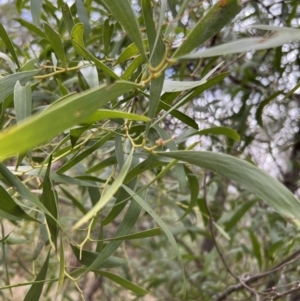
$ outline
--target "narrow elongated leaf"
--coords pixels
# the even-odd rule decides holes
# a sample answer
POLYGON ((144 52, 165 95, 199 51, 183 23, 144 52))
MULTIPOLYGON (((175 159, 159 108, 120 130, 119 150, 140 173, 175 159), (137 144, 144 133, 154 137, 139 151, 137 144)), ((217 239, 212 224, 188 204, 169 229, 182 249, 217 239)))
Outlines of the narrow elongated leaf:
POLYGON ((178 110, 174 109, 168 104, 160 100, 159 107, 166 111, 170 112, 171 115, 179 120, 183 122, 183 124, 187 125, 197 130, 199 129, 197 122, 192 118, 183 113, 178 110))
POLYGON ((128 173, 124 181, 125 183, 129 183, 131 181, 140 174, 148 170, 166 165, 166 163, 159 161, 156 156, 154 156, 150 154, 148 158, 147 158, 143 161, 131 169, 128 173))
POLYGON ((214 5, 209 11, 193 28, 188 34, 185 38, 184 41, 175 52, 173 56, 175 58, 181 57, 189 53, 197 47, 201 46, 205 42, 221 31, 222 28, 226 25, 240 12, 241 8, 237 0, 227 0, 226 5, 222 6, 220 2, 214 5))
POLYGON ((148 117, 141 115, 114 110, 111 110, 102 109, 98 110, 94 113, 88 118, 86 119, 85 124, 91 124, 97 121, 99 121, 105 119, 118 119, 118 118, 131 120, 144 121, 146 122, 151 120, 148 117))
MULTIPOLYGON (((178 180, 179 186, 181 191, 183 191, 187 185, 186 177, 184 169, 185 168, 181 165, 176 164, 175 168, 176 172, 176 176, 178 180)), ((152 127, 159 133, 159 135, 163 140, 164 141, 170 140, 170 138, 171 138, 167 132, 156 124, 152 127)), ((177 146, 174 141, 171 140, 171 141, 167 143, 167 146, 169 149, 174 151, 177 150, 177 146)))
MULTIPOLYGON (((186 96, 182 102, 180 100, 180 106, 181 106, 199 96, 199 94, 200 94, 224 80, 224 78, 228 76, 229 73, 222 73, 207 80, 207 82, 201 85, 196 88, 190 93, 186 96)), ((176 106, 177 108, 177 103, 176 106)), ((174 109, 174 106, 173 107, 174 109)))
POLYGON ((142 7, 143 15, 145 22, 147 35, 149 43, 149 46, 151 53, 153 52, 156 38, 156 33, 155 24, 153 18, 153 13, 151 4, 149 0, 143 0, 141 1, 142 7))
POLYGON ((24 86, 20 85, 20 82, 18 81, 15 86, 14 91, 14 105, 15 107, 17 123, 24 119, 30 116, 31 115, 32 103, 31 85, 28 83, 24 86))
POLYGON ((122 187, 126 190, 139 205, 152 217, 165 233, 169 241, 173 248, 174 253, 175 252, 180 264, 182 270, 182 274, 184 285, 184 291, 185 293, 186 286, 186 282, 185 275, 182 258, 181 254, 175 239, 169 228, 165 223, 156 213, 149 205, 148 203, 144 201, 141 197, 128 187, 124 185, 122 187))
POLYGON ((205 129, 198 131, 193 129, 189 129, 178 136, 175 141, 177 143, 181 143, 187 140, 187 138, 196 135, 222 135, 227 137, 236 141, 240 141, 240 137, 238 133, 232 129, 227 127, 213 127, 205 129))
POLYGON ((59 258, 59 269, 58 286, 58 291, 60 291, 63 285, 65 277, 65 259, 64 248, 62 236, 62 232, 60 235, 60 241, 59 258))
POLYGON ((18 22, 24 27, 28 29, 29 31, 34 33, 43 38, 46 38, 46 34, 38 27, 31 23, 23 19, 19 18, 16 18, 18 19, 14 19, 18 22))
POLYGON ((90 187, 89 186, 88 191, 91 201, 92 205, 95 206, 99 200, 101 196, 99 189, 99 188, 94 187, 90 187))
POLYGON ((65 96, 69 94, 69 92, 67 88, 56 78, 56 81, 57 83, 62 96, 65 96))
POLYGON ((122 138, 119 131, 118 133, 117 131, 115 138, 115 154, 117 159, 118 165, 121 169, 123 167, 124 163, 124 156, 123 143, 122 138))
POLYGON ((137 46, 141 54, 147 62, 147 58, 140 31, 139 25, 136 17, 129 2, 130 1, 108 0, 103 0, 106 6, 110 11, 115 18, 122 26, 130 38, 137 46))
POLYGON ((130 64, 130 65, 126 67, 126 69, 122 75, 121 78, 124 80, 128 80, 140 66, 144 61, 143 57, 140 55, 138 55, 130 64))
POLYGON ((30 8, 33 21, 33 22, 36 26, 40 26, 40 22, 41 12, 43 4, 43 0, 30 0, 30 8))
POLYGON ((257 260, 259 268, 261 269, 262 265, 262 264, 261 246, 256 236, 251 229, 249 229, 249 233, 252 244, 252 249, 253 253, 257 260))
POLYGON ((85 172, 87 174, 88 174, 101 171, 102 169, 106 167, 111 166, 117 163, 117 160, 115 155, 113 155, 92 167, 85 172))
POLYGON ((222 62, 219 64, 205 75, 200 81, 177 81, 165 80, 163 86, 163 91, 166 92, 179 92, 195 88, 206 83, 208 78, 224 63, 222 62))
POLYGON ((153 44, 151 53, 150 57, 150 61, 153 66, 156 66, 161 62, 164 55, 165 50, 165 46, 162 40, 161 35, 161 30, 163 23, 165 20, 165 16, 167 8, 167 2, 166 0, 162 0, 161 3, 160 8, 159 19, 156 30, 156 35, 154 44, 153 44))
POLYGON ((190 201, 188 205, 188 207, 181 218, 180 217, 181 220, 191 212, 197 203, 199 191, 199 183, 198 179, 194 173, 187 167, 185 165, 185 172, 188 179, 189 186, 190 192, 190 201))
POLYGON ((146 295, 148 292, 146 290, 130 281, 124 278, 112 273, 104 271, 100 271, 96 273, 98 273, 103 276, 115 282, 123 287, 132 291, 136 294, 139 295, 146 295))
POLYGON ((265 201, 278 212, 283 215, 287 219, 300 225, 300 203, 286 187, 266 173, 255 166, 243 160, 228 155, 210 152, 184 151, 176 151, 174 152, 158 152, 159 155, 176 159, 208 169, 227 177, 244 187, 249 191, 265 201))
POLYGON ((52 138, 64 130, 78 123, 83 122, 97 109, 113 99, 139 86, 129 82, 116 82, 109 86, 105 86, 97 87, 69 97, 53 105, 41 114, 35 116, 23 122, 21 126, 12 127, 4 133, 0 134, 0 142, 1 146, 0 153, 0 160, 17 153, 21 153, 26 151, 32 147, 52 138), (52 120, 56 120, 55 124, 52 120), (14 143, 18 140, 18 144, 14 143))
POLYGON ((70 11, 69 5, 67 3, 63 3, 62 6, 62 13, 64 22, 67 29, 69 33, 70 35, 74 26, 74 21, 72 15, 70 11))
POLYGON ((19 80, 20 84, 25 84, 29 81, 36 75, 40 72, 40 70, 36 70, 34 71, 28 71, 20 72, 13 74, 0 78, 0 103, 2 103, 7 97, 13 93, 15 85, 19 80))
POLYGON ((51 26, 46 23, 44 23, 44 28, 49 40, 53 50, 61 62, 63 67, 65 67, 67 66, 67 62, 62 41, 60 37, 59 33, 56 32, 51 26))
MULTIPOLYGON (((87 187, 99 187, 93 182, 87 181, 79 179, 79 178, 67 176, 56 172, 51 171, 50 174, 50 176, 51 180, 56 182, 61 183, 67 184, 80 186, 87 187)), ((38 168, 26 172, 27 175, 37 176, 41 176, 41 177, 45 176, 45 169, 41 170, 38 168)))
POLYGON ((260 25, 256 25, 251 27, 264 30, 271 30, 275 32, 273 34, 265 37, 255 37, 245 38, 230 42, 217 46, 208 49, 203 51, 194 53, 180 57, 180 59, 192 59, 210 57, 214 56, 232 54, 250 51, 251 50, 259 50, 273 48, 280 46, 291 41, 300 40, 300 30, 292 28, 270 26, 260 25))
POLYGON ((114 28, 114 24, 110 22, 112 21, 111 20, 109 16, 104 22, 103 27, 103 37, 104 49, 104 53, 107 57, 109 53, 109 51, 111 47, 112 36, 114 28))
POLYGON ((39 221, 33 218, 24 211, 14 200, 0 184, 0 207, 1 211, 0 216, 1 216, 8 219, 12 216, 13 220, 20 220, 24 219, 26 220, 39 222, 39 221), (1 213, 6 213, 6 215, 5 216, 1 213))
POLYGON ((132 150, 125 162, 119 174, 115 180, 110 187, 105 190, 101 198, 98 203, 73 226, 73 229, 77 229, 92 218, 109 202, 112 197, 122 184, 129 169, 131 164, 133 153, 133 148, 132 150))
POLYGON ((56 221, 58 214, 57 204, 56 193, 54 189, 53 185, 50 179, 50 173, 51 159, 50 159, 44 179, 43 186, 43 191, 41 197, 41 201, 55 219, 47 215, 46 218, 46 222, 51 236, 51 240, 53 243, 56 249, 57 249, 58 227, 58 223, 57 225, 56 221))
POLYGON ((165 52, 165 46, 163 42, 160 34, 162 25, 165 17, 166 5, 166 1, 162 1, 161 5, 160 14, 159 20, 157 28, 156 27, 153 18, 153 14, 151 4, 149 0, 143 0, 142 2, 143 14, 146 26, 147 35, 149 43, 150 55, 150 61, 152 66, 155 67, 159 65, 163 61, 165 52))
MULTIPOLYGON (((116 200, 111 210, 107 215, 103 221, 103 225, 106 225, 114 221, 119 214, 120 214, 127 204, 130 198, 130 196, 121 186, 116 196, 116 200)), ((128 185, 130 188, 134 189, 136 183, 135 181, 131 181, 128 185)))
POLYGON ((108 241, 123 240, 128 240, 141 239, 156 236, 161 234, 162 233, 161 228, 153 228, 155 229, 145 230, 140 232, 127 235, 119 237, 115 237, 106 239, 104 239, 104 241, 108 241))
POLYGON ((64 194, 65 194, 67 198, 69 198, 76 208, 78 208, 84 215, 87 211, 84 207, 73 195, 68 192, 70 191, 68 191, 62 187, 60 187, 60 188, 64 194))
MULTIPOLYGON (((160 65, 165 59, 165 46, 160 36, 160 32, 163 20, 164 20, 166 5, 166 1, 162 1, 161 6, 160 17, 158 27, 156 32, 154 24, 150 17, 152 14, 152 10, 149 2, 144 3, 144 16, 146 24, 147 32, 150 36, 149 41, 149 47, 151 52, 150 57, 150 62, 153 67, 162 66, 160 65), (148 8, 151 11, 146 11, 148 8)), ((151 81, 150 89, 149 102, 149 106, 148 115, 151 119, 155 117, 156 112, 159 105, 160 97, 163 89, 164 79, 165 75, 163 70, 159 70, 162 69, 158 67, 157 71, 160 75, 160 76, 151 81)), ((146 135, 150 128, 150 123, 148 123, 146 129, 146 135)))
MULTIPOLYGON (((139 49, 135 43, 132 43, 124 49, 118 57, 115 63, 115 65, 121 64, 122 63, 126 61, 135 57, 136 56, 140 55, 140 53, 139 49)), ((148 48, 148 44, 147 41, 144 41, 144 47, 147 48, 148 48)), ((143 61, 145 60, 143 56, 142 57, 143 61)))
POLYGON ((45 261, 39 273, 35 279, 35 282, 38 282, 33 284, 32 285, 25 297, 23 301, 39 301, 42 291, 44 283, 40 281, 42 281, 46 279, 46 274, 47 274, 50 252, 49 252, 45 261))
MULTIPOLYGON (((161 76, 151 81, 150 89, 149 104, 148 117, 152 119, 155 115, 160 101, 160 96, 162 92, 164 81, 164 74, 161 75, 161 76)), ((148 132, 150 127, 150 123, 148 123, 147 126, 146 132, 148 132)))
POLYGON ((30 59, 23 65, 22 66, 20 69, 20 72, 23 71, 21 72, 26 71, 33 71, 35 69, 35 65, 38 64, 38 60, 37 58, 33 58, 31 59, 30 59))
POLYGON ((211 128, 205 129, 198 131, 198 134, 201 135, 222 135, 232 139, 236 141, 240 141, 240 137, 238 133, 232 129, 227 127, 213 127, 211 128))
POLYGON ((119 79, 119 76, 114 73, 113 71, 85 49, 83 37, 84 29, 84 25, 81 23, 77 23, 73 28, 71 33, 72 43, 77 52, 84 57, 84 58, 93 62, 97 68, 101 70, 108 75, 115 79, 119 79))
POLYGON ((113 133, 108 133, 105 135, 98 141, 78 155, 74 157, 64 164, 58 171, 59 173, 63 173, 75 165, 80 162, 85 158, 92 154, 92 153, 98 149, 105 143, 113 136, 113 133))
MULTIPOLYGON (((73 245, 71 245, 74 254, 76 258, 80 263, 85 265, 87 266, 91 265, 94 261, 100 254, 100 253, 82 249, 81 255, 82 255, 80 259, 80 252, 79 248, 73 245)), ((119 257, 111 256, 111 257, 105 260, 99 267, 104 268, 111 268, 123 266, 127 265, 129 263, 124 259, 119 257)))
POLYGON ((78 16, 80 21, 84 24, 84 29, 86 37, 91 31, 91 27, 89 21, 90 18, 89 17, 86 10, 82 0, 75 0, 76 7, 78 16))
POLYGON ((4 43, 7 49, 10 53, 18 67, 20 68, 20 66, 17 55, 16 54, 14 47, 5 29, 1 23, 0 24, 0 37, 4 43))

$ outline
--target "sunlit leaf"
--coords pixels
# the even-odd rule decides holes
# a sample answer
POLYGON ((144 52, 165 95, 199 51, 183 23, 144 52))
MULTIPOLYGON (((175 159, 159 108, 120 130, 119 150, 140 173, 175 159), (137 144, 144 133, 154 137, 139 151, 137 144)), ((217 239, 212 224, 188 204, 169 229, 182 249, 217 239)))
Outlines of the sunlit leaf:
POLYGON ((206 50, 194 53, 187 55, 181 56, 180 59, 192 59, 210 57, 214 56, 232 54, 250 51, 251 50, 259 50, 273 48, 277 47, 286 43, 300 39, 300 33, 298 29, 281 27, 270 26, 264 25, 254 25, 253 28, 265 30, 270 30, 275 32, 269 36, 257 37, 253 37, 240 39, 217 46, 210 48, 206 50))
POLYGON ((0 142, 1 146, 0 153, 0 160, 17 153, 26 151, 32 147, 52 138, 57 134, 66 129, 78 123, 83 122, 97 109, 113 99, 139 86, 129 82, 117 82, 109 86, 103 85, 69 97, 63 101, 61 101, 42 113, 24 121, 21 126, 12 127, 4 133, 0 134, 0 142), (52 120, 56 120, 55 124, 52 120), (52 127, 48 127, 51 123, 52 127), (18 140, 18 144, 14 143, 18 140))

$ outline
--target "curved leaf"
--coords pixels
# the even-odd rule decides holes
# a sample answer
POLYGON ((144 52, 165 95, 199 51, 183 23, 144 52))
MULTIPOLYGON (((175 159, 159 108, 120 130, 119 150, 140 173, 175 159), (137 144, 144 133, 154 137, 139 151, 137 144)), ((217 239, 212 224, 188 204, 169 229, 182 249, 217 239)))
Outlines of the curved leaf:
POLYGON ((198 52, 187 55, 181 56, 180 59, 196 59, 208 57, 246 52, 252 50, 259 50, 273 48, 280 46, 288 42, 300 39, 300 30, 291 28, 284 28, 272 26, 256 25, 251 27, 266 30, 271 30, 276 32, 266 37, 255 37, 245 38, 230 42, 217 46, 198 52))
POLYGON ((158 155, 168 157, 179 160, 211 170, 220 174, 236 182, 257 196, 265 201, 278 212, 290 221, 294 222, 298 225, 300 225, 300 203, 287 188, 263 171, 246 161, 228 155, 210 152, 192 151, 174 151, 170 152, 157 152, 158 155))
POLYGON ((39 221, 33 218, 26 213, 14 200, 0 184, 0 216, 1 216, 8 219, 17 220, 26 219, 26 220, 39 222, 39 221))
POLYGON ((0 153, 0 160, 17 153, 24 152, 33 147, 52 138, 66 129, 78 123, 83 122, 97 109, 112 100, 133 89, 139 87, 135 83, 125 82, 116 82, 109 86, 102 86, 90 89, 79 94, 73 95, 53 105, 48 109, 42 113, 24 121, 21 125, 12 127, 4 133, 0 133, 0 142, 1 146, 0 153), (56 120, 55 124, 52 120, 56 120))
POLYGON ((8 51, 9 51, 18 67, 20 68, 20 66, 17 55, 16 54, 14 47, 5 29, 1 23, 0 24, 0 37, 4 43, 8 51))

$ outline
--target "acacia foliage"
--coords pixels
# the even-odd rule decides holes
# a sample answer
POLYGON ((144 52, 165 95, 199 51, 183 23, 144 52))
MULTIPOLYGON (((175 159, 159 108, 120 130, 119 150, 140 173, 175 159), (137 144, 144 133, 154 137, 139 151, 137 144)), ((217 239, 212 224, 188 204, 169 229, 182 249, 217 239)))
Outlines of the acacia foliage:
MULTIPOLYGON (((289 290, 269 289, 269 282, 251 289, 240 276, 244 272, 277 271, 272 265, 278 256, 292 254, 295 240, 293 236, 300 219, 300 203, 287 188, 256 166, 247 156, 246 122, 243 129, 234 125, 243 113, 231 117, 232 124, 225 126, 220 122, 205 127, 189 112, 204 109, 195 106, 195 100, 219 87, 224 87, 227 79, 234 74, 227 60, 240 53, 265 51, 300 38, 298 29, 266 25, 251 26, 259 33, 266 30, 273 34, 255 37, 245 37, 213 47, 212 42, 243 15, 243 7, 235 0, 217 3, 208 9, 199 1, 160 1, 141 0, 134 4, 127 1, 76 1, 70 6, 62 1, 29 1, 16 1, 18 13, 30 10, 32 21, 17 17, 20 28, 29 32, 28 40, 20 46, 20 39, 1 24, 0 32, 4 73, 0 79, 0 161, 0 181, 3 271, 2 295, 10 299, 9 291, 18 291, 15 287, 31 285, 23 300, 46 300, 52 296, 66 300, 74 293, 83 298, 91 298, 96 293, 86 281, 86 274, 93 272, 100 280, 102 293, 116 300, 119 291, 129 290, 133 296, 153 295, 191 300, 209 300, 226 298, 228 285, 238 283, 237 296, 252 294, 279 295, 289 290), (270 234, 282 227, 290 227, 291 246, 279 249, 285 242, 283 233, 268 242, 260 232, 258 216, 265 222, 270 234), (219 151, 203 150, 202 141, 206 136, 217 137, 211 145, 219 151), (24 278, 16 283, 12 278, 14 271, 24 270, 24 278), (245 266, 227 264, 234 261, 245 262, 245 266), (225 259, 223 248, 233 254, 225 259), (227 195, 231 187, 236 187, 235 193, 227 195), (236 244, 245 237, 246 243, 236 244)), ((262 116, 266 101, 256 110, 257 123, 263 127, 262 116)), ((255 277, 246 280, 253 284, 255 277)))

